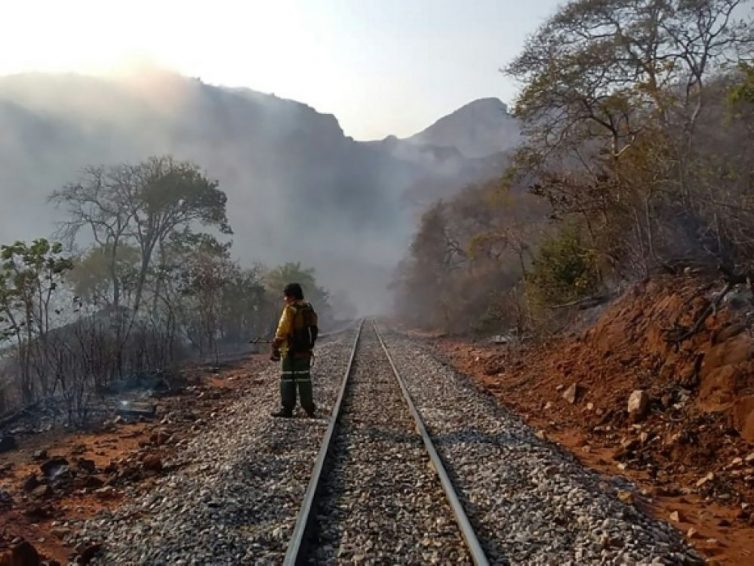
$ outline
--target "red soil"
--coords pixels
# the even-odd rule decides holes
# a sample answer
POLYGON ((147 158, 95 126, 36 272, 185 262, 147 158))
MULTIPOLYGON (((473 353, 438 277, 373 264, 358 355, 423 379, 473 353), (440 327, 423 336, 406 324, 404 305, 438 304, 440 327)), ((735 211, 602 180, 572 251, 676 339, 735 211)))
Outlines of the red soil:
POLYGON ((641 492, 625 496, 687 533, 690 542, 714 563, 754 564, 754 424, 754 340, 744 311, 725 308, 707 318, 699 333, 676 348, 665 338, 675 323, 690 326, 707 304, 705 297, 722 284, 690 277, 658 278, 638 284, 606 308, 587 331, 558 338, 540 346, 523 348, 474 343, 458 339, 443 339, 437 342, 441 355, 516 412, 548 438, 567 447, 586 464, 606 474, 623 474, 636 482, 641 492), (635 422, 627 413, 627 399, 636 388, 650 393, 649 415, 635 422), (580 394, 573 405, 563 398, 564 390, 577 383, 580 394))
POLYGON ((268 363, 264 356, 254 356, 232 369, 204 377, 200 369, 191 371, 199 383, 178 395, 157 400, 157 415, 156 419, 130 424, 126 423, 112 424, 97 432, 87 433, 70 433, 60 430, 32 436, 21 441, 19 449, 0 455, 0 469, 9 468, 0 477, 0 491, 8 492, 13 497, 13 507, 6 511, 0 510, 0 565, 11 542, 15 537, 21 537, 33 545, 42 558, 66 564, 78 553, 64 543, 60 524, 67 520, 91 518, 104 509, 115 509, 134 496, 137 491, 148 489, 155 478, 166 471, 162 464, 176 449, 176 445, 196 433, 212 414, 237 397, 237 391, 259 385, 255 375, 262 364, 268 363), (93 474, 78 473, 74 481, 52 492, 48 497, 37 498, 23 489, 23 482, 33 473, 41 479, 40 461, 33 458, 34 451, 47 450, 46 459, 62 455, 74 469, 79 459, 92 460, 97 468, 93 474), (93 487, 83 487, 78 481, 102 482, 113 489, 100 493, 93 487))

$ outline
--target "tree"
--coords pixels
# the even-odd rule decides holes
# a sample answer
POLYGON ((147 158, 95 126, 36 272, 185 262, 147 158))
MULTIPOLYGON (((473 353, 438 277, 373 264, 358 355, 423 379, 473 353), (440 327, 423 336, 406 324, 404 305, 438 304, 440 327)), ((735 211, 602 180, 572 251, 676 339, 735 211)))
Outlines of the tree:
POLYGON ((119 264, 122 246, 126 244, 133 219, 132 214, 132 207, 126 206, 129 192, 128 185, 133 182, 128 164, 109 168, 101 167, 87 167, 80 182, 67 184, 62 190, 53 192, 49 199, 58 207, 65 209, 68 218, 60 224, 60 233, 71 248, 82 230, 86 230, 98 247, 106 268, 109 281, 109 292, 102 297, 107 303, 116 309, 120 306, 122 281, 119 264))
POLYGON ((730 247, 713 194, 709 171, 720 164, 701 151, 706 139, 697 132, 710 96, 715 96, 714 78, 728 71, 732 63, 751 57, 754 42, 751 21, 736 20, 735 15, 746 0, 573 0, 564 6, 538 30, 506 71, 525 83, 515 113, 523 120, 529 136, 527 147, 518 155, 527 175, 536 174, 533 190, 548 200, 556 217, 578 216, 585 225, 592 248, 600 248, 616 267, 628 257, 635 270, 647 274, 652 266, 680 256, 713 256, 720 262, 731 256, 730 247), (616 247, 618 233, 625 240, 616 247))
POLYGON ((287 283, 296 282, 301 284, 307 301, 311 302, 320 314, 320 319, 324 319, 329 313, 329 294, 327 290, 321 287, 317 283, 314 269, 303 267, 300 262, 288 262, 270 270, 263 278, 268 292, 273 298, 278 297, 282 298, 284 288, 287 283))
POLYGON ((74 259, 74 266, 67 276, 74 289, 75 294, 90 305, 110 308, 115 311, 123 304, 130 304, 130 299, 136 278, 139 261, 139 249, 125 243, 119 243, 115 255, 109 247, 94 247, 74 259))
POLYGON ((11 245, 0 246, 0 335, 0 342, 9 339, 14 341, 19 365, 21 394, 25 402, 31 403, 37 395, 34 378, 34 369, 42 393, 46 396, 52 393, 53 384, 49 381, 48 369, 49 365, 47 343, 53 322, 52 318, 61 306, 55 302, 63 276, 72 266, 71 260, 63 254, 62 243, 52 243, 45 239, 38 239, 29 244, 18 241, 11 245))
POLYGON ((162 250, 169 238, 191 236, 194 224, 217 228, 223 235, 232 233, 226 217, 226 194, 217 188, 218 183, 207 179, 193 163, 179 162, 170 157, 155 157, 132 168, 129 177, 136 182, 128 183, 126 204, 133 219, 132 235, 141 250, 141 263, 136 284, 133 310, 138 311, 143 298, 144 286, 156 248, 162 250))
POLYGON ((573 0, 564 6, 529 39, 523 52, 507 67, 507 72, 525 83, 515 113, 524 120, 536 143, 543 148, 581 147, 584 141, 606 138, 610 154, 616 159, 641 133, 647 117, 680 132, 683 150, 688 150, 704 100, 704 86, 707 76, 724 68, 729 61, 749 57, 754 46, 750 21, 734 21, 734 12, 747 0, 573 0))
POLYGON ((133 287, 131 310, 138 312, 143 303, 145 287, 156 252, 163 253, 167 242, 172 238, 189 237, 198 225, 216 229, 222 234, 232 234, 226 215, 226 195, 218 188, 218 182, 207 179, 195 164, 177 161, 170 156, 154 157, 136 165, 124 164, 112 167, 89 167, 80 181, 52 194, 51 200, 66 210, 68 217, 61 225, 61 230, 71 243, 82 230, 87 230, 106 258, 110 284, 107 302, 117 309, 120 305, 125 276, 131 276, 131 271, 121 269, 124 247, 134 247, 139 250, 139 260, 133 287))
POLYGON ((266 334, 278 315, 278 305, 266 291, 263 280, 263 268, 258 265, 250 269, 244 269, 234 266, 222 291, 221 307, 222 333, 223 340, 230 343, 243 343, 266 334))

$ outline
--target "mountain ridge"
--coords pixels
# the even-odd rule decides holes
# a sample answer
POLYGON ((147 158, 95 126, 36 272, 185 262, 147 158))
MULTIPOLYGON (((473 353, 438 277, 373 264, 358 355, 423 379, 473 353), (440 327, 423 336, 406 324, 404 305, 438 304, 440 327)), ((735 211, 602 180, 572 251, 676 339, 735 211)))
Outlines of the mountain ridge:
MULTIPOLYGON (((318 269, 325 283, 335 289, 356 285, 378 296, 405 248, 422 207, 432 199, 499 172, 494 153, 482 159, 470 158, 454 146, 417 142, 425 138, 431 143, 434 124, 408 141, 359 142, 345 135, 335 115, 321 113, 307 104, 244 88, 216 86, 170 73, 149 74, 130 82, 77 75, 51 75, 38 73, 0 77, 0 189, 13 206, 0 208, 0 242, 46 236, 60 217, 46 203, 46 196, 66 183, 75 181, 85 166, 140 161, 153 154, 168 154, 198 163, 228 195, 229 219, 236 235, 238 257, 243 263, 301 261, 318 269)), ((497 150, 495 136, 488 136, 479 144, 497 150)), ((462 128, 455 119, 450 125, 461 129, 465 140, 476 126, 462 128)), ((488 130, 500 131, 498 123, 488 130)))

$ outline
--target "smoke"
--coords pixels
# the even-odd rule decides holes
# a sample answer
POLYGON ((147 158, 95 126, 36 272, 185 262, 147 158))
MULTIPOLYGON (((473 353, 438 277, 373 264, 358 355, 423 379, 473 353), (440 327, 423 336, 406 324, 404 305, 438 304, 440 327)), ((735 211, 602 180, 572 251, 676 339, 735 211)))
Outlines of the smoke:
POLYGON ((462 156, 436 158, 425 152, 413 159, 406 149, 391 151, 378 142, 360 143, 345 136, 334 116, 318 113, 307 105, 248 90, 216 87, 163 71, 151 69, 106 79, 71 75, 18 75, 0 79, 0 190, 5 204, 0 210, 0 243, 52 234, 56 214, 45 198, 54 190, 78 178, 84 166, 142 161, 151 155, 167 154, 197 163, 228 194, 228 217, 234 232, 233 252, 244 266, 260 261, 271 266, 294 260, 315 268, 319 282, 340 298, 348 298, 363 314, 384 311, 389 303, 388 285, 392 271, 408 246, 418 212, 406 197, 422 178, 429 192, 435 179, 457 179, 472 175, 462 156))

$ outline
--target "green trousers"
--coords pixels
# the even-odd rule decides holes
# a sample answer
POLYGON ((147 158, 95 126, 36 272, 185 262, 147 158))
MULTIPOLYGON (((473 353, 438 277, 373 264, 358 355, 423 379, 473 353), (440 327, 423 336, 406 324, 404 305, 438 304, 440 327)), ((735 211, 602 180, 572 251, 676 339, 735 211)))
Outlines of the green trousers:
POLYGON ((287 411, 292 412, 296 403, 296 388, 298 385, 298 391, 302 408, 308 412, 314 411, 315 407, 313 400, 311 377, 310 371, 311 365, 311 356, 295 357, 287 355, 282 360, 282 371, 280 387, 282 407, 287 411))

